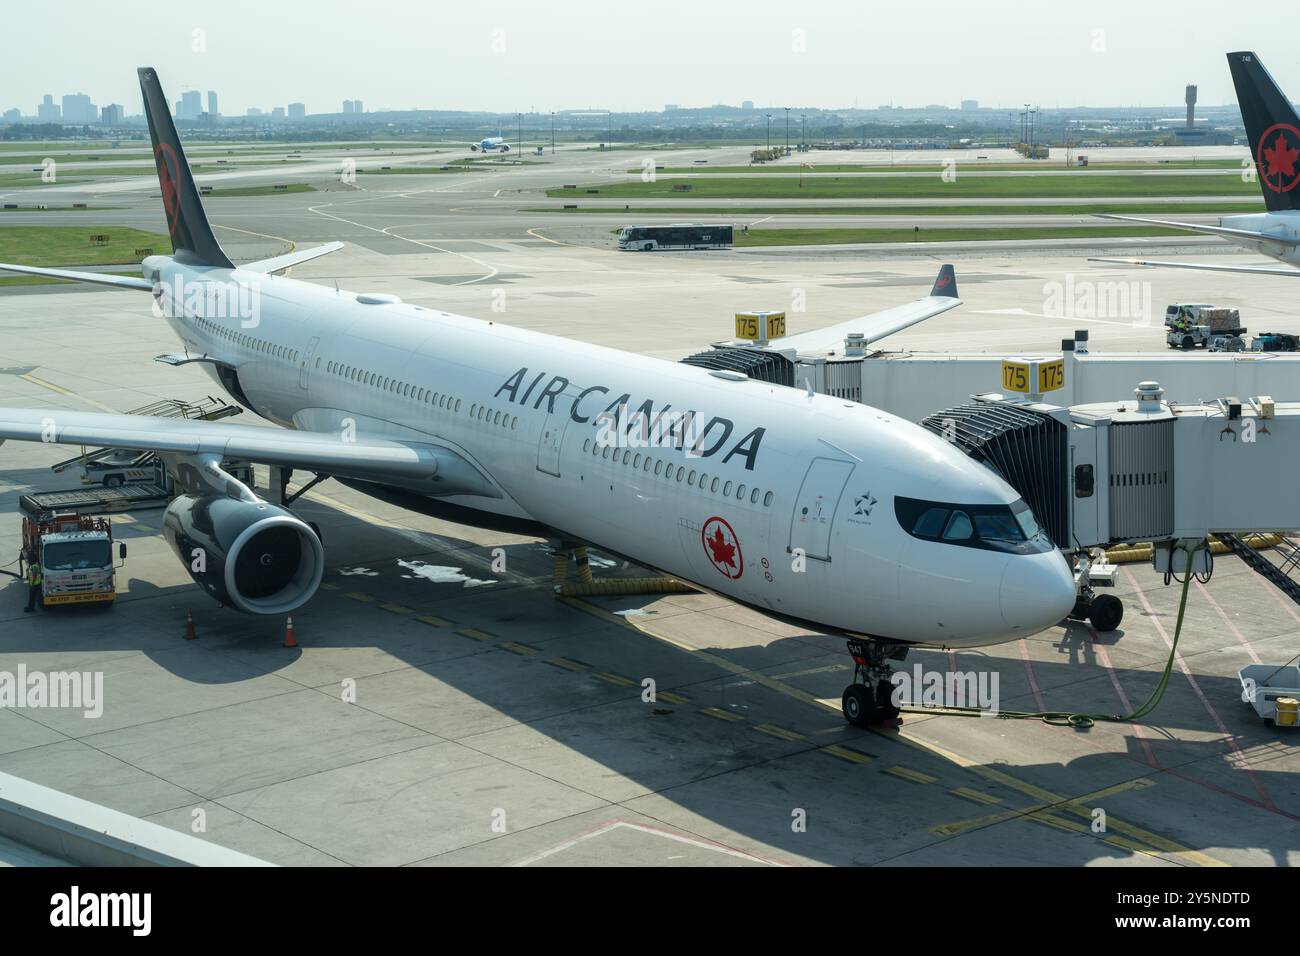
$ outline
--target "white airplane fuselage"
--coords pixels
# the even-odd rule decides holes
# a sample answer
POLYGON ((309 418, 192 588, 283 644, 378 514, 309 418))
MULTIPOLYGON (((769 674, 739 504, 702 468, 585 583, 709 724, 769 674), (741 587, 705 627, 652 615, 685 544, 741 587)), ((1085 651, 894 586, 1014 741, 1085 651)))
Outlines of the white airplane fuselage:
MULTIPOLYGON (((864 405, 798 390, 399 302, 363 303, 357 295, 295 280, 218 268, 185 266, 166 256, 144 262, 145 277, 163 283, 167 320, 189 351, 233 369, 247 404, 262 417, 286 427, 440 444, 477 466, 503 493, 500 499, 462 495, 437 499, 473 514, 507 515, 633 559, 760 609, 819 627, 925 645, 955 647, 988 644, 1024 636, 1060 621, 1074 603, 1074 585, 1064 558, 1042 537, 1017 553, 923 539, 906 532, 895 512, 895 497, 970 506, 1009 506, 1018 494, 998 476, 927 430, 864 405), (186 315, 185 295, 208 280, 256 291, 257 322, 186 315)), ((206 363, 209 373, 229 389, 229 375, 206 363)))

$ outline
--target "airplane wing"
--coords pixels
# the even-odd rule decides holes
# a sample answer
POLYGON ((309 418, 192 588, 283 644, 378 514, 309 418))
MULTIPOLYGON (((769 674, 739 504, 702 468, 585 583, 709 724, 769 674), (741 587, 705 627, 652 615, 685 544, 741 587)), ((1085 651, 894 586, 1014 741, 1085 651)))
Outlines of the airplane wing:
MULTIPOLYGON (((153 291, 153 284, 145 279, 107 274, 38 267, 14 264, 0 263, 0 270, 74 281, 79 281, 141 291, 153 291)), ((323 245, 293 252, 277 257, 241 264, 238 268, 244 271, 272 274, 281 272, 291 267, 343 248, 343 242, 331 242, 323 245)))
POLYGON ((143 291, 153 291, 153 284, 145 279, 99 273, 85 272, 2 263, 0 263, 0 270, 67 280, 85 282, 143 291))
POLYGON ((427 485, 430 495, 467 494, 501 497, 501 492, 472 463, 451 449, 431 444, 366 437, 345 440, 342 433, 310 432, 231 423, 44 408, 0 408, 0 439, 107 447, 188 455, 207 454, 366 480, 402 482, 404 487, 427 485))
POLYGON ((1282 247, 1289 248, 1296 246, 1300 241, 1266 233, 1227 227, 1188 223, 1114 214, 1095 214, 1097 218, 1144 223, 1179 229, 1227 238, 1260 242, 1270 242, 1282 247))
POLYGON ((958 298, 954 267, 946 263, 941 268, 929 296, 910 303, 820 329, 790 336, 773 343, 774 347, 808 353, 821 351, 832 352, 843 348, 846 336, 852 333, 862 333, 864 345, 869 344, 962 304, 962 300, 958 298))
POLYGON ((267 274, 276 274, 294 266, 333 252, 343 248, 344 243, 337 241, 306 249, 299 250, 275 257, 237 265, 238 270, 256 272, 267 274))
POLYGON ((1300 277, 1300 269, 1286 268, 1256 267, 1146 260, 1131 258, 1090 258, 1089 261, 1137 266, 1156 267, 1165 267, 1224 272, 1300 277))

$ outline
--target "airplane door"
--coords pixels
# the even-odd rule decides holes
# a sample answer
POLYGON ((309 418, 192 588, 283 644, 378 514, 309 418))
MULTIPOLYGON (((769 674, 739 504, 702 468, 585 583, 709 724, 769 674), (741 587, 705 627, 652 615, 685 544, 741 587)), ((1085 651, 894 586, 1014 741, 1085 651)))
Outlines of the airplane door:
POLYGON ((306 350, 299 381, 300 387, 304 390, 308 388, 308 376, 314 354, 319 343, 319 336, 313 336, 310 340, 306 350))
POLYGON ((840 497, 854 466, 851 462, 817 457, 810 465, 797 496, 792 517, 788 550, 802 549, 808 558, 826 561, 830 559, 829 544, 833 522, 840 497))
POLYGON ((570 422, 570 403, 564 400, 567 396, 567 392, 555 402, 556 410, 548 414, 542 426, 537 449, 536 470, 560 478, 560 455, 563 440, 570 422))

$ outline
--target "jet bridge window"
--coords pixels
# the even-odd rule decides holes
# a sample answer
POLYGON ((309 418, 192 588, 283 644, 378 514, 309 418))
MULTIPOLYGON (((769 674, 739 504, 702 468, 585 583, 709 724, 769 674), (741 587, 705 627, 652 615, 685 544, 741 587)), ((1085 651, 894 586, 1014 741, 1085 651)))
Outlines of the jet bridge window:
POLYGON ((1041 553, 1054 549, 1055 545, 1041 529, 1028 506, 1022 499, 1008 505, 963 505, 928 501, 897 496, 895 500, 896 517, 903 529, 915 538, 954 545, 1014 553, 1041 553))

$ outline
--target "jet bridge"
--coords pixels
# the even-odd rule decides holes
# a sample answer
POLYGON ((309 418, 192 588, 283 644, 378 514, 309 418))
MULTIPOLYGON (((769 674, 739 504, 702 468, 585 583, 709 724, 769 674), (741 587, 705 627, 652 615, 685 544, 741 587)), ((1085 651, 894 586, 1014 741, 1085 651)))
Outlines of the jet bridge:
MULTIPOLYGON (((1074 616, 1091 618, 1099 630, 1113 630, 1122 616, 1122 605, 1112 596, 1097 598, 1092 585, 1109 583, 1104 561, 1099 567, 1095 549, 1144 540, 1153 543, 1153 563, 1169 578, 1185 570, 1187 554, 1213 534, 1300 604, 1300 554, 1285 538, 1277 560, 1270 560, 1250 544, 1248 534, 1300 531, 1300 500, 1293 494, 1294 468, 1300 460, 1300 402, 1278 403, 1268 396, 1217 398, 1185 403, 1168 401, 1161 383, 1143 380, 1129 397, 1066 407, 1029 400, 1009 400, 995 393, 926 416, 920 423, 997 472, 1022 495, 1058 548, 1074 554, 1081 599, 1074 616)), ((1192 570, 1206 580, 1213 571, 1213 555, 1204 548, 1196 553, 1192 570)))
MULTIPOLYGON (((1055 353, 1020 354, 872 350, 849 338, 841 348, 819 354, 781 353, 793 362, 794 386, 870 405, 917 422, 936 409, 965 403, 973 395, 997 391, 1025 398, 1040 397, 1062 407, 1104 402, 1129 393, 1137 381, 1157 380, 1173 402, 1188 403, 1225 395, 1270 395, 1280 401, 1300 401, 1300 353, 1262 352, 1216 353, 1091 352, 1088 331, 1080 330, 1055 353)), ((780 351, 779 339, 768 349, 780 351)))

